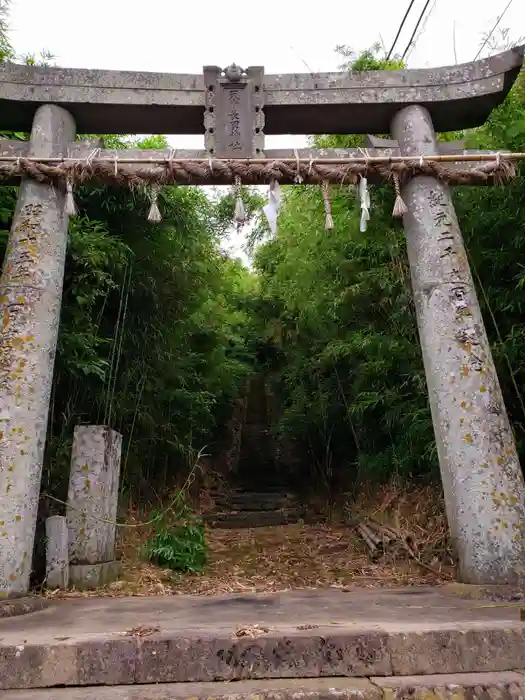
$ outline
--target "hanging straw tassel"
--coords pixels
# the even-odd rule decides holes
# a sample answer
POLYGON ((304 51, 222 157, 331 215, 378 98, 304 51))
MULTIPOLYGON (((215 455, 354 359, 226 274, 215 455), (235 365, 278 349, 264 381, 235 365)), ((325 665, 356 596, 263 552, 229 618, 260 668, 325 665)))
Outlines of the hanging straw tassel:
POLYGON ((148 221, 159 223, 162 219, 161 213, 158 204, 158 197, 160 190, 160 186, 156 184, 151 186, 150 194, 151 204, 148 216, 148 221))
POLYGON ((367 228, 368 221, 370 220, 370 196, 367 183, 367 178, 361 177, 359 185, 359 191, 361 210, 360 228, 360 232, 366 232, 367 228))
POLYGON ((399 178, 397 173, 393 173, 393 181, 396 197, 393 209, 392 215, 396 218, 400 218, 407 213, 408 209, 406 205, 401 196, 399 178))
POLYGON ((329 193, 329 186, 328 181, 323 181, 322 186, 322 191, 325 213, 325 230, 332 230, 334 227, 334 223, 332 215, 332 210, 330 198, 329 193))
POLYGON ((241 229, 246 220, 246 213, 244 205, 241 194, 241 179, 238 175, 235 178, 233 190, 234 196, 236 196, 234 216, 234 220, 237 224, 237 229, 241 229))
POLYGON ((73 184, 70 178, 66 182, 66 192, 65 211, 67 215, 73 217, 78 214, 77 208, 74 199, 73 188, 73 184))

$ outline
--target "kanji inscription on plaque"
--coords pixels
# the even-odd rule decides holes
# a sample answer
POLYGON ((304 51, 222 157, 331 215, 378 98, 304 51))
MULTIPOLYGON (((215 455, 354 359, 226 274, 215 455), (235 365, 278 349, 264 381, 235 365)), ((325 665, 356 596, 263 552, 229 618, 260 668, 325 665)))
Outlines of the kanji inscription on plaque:
POLYGON ((245 72, 234 64, 223 71, 215 67, 204 68, 204 78, 206 82, 206 103, 207 111, 205 115, 206 146, 211 155, 222 158, 248 158, 260 154, 262 134, 262 69, 250 68, 245 72))

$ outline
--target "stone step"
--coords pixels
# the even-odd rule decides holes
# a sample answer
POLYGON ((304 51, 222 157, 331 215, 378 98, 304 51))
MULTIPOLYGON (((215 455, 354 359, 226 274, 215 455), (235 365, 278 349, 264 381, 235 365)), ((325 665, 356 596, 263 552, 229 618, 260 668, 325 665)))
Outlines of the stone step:
POLYGON ((238 488, 232 491, 230 495, 233 497, 242 498, 253 498, 263 500, 263 499, 282 498, 294 498, 293 494, 282 487, 277 487, 273 490, 269 489, 262 491, 238 488))
POLYGON ((222 496, 231 500, 243 501, 252 500, 260 502, 265 501, 271 502, 277 500, 281 500, 285 499, 289 500, 293 498, 292 495, 283 491, 279 491, 263 493, 259 493, 250 491, 234 491, 228 494, 222 494, 222 496))
POLYGON ((274 487, 268 487, 263 490, 255 488, 241 487, 232 487, 229 489, 222 489, 218 488, 209 490, 211 495, 216 494, 218 495, 222 494, 226 494, 242 496, 256 496, 261 498, 265 498, 279 496, 292 496, 291 492, 287 489, 285 485, 277 485, 274 487))
POLYGON ((217 682, 131 685, 73 688, 59 688, 44 690, 16 690, 3 693, 2 700, 91 700, 95 697, 99 700, 199 700, 282 700, 485 700, 493 698, 500 700, 517 700, 525 696, 525 671, 515 672, 502 672, 400 677, 341 678, 335 677, 304 679, 264 680, 258 681, 242 680, 235 683, 217 682))
POLYGON ((203 519, 212 527, 218 529, 255 528, 262 527, 279 526, 296 523, 301 519, 302 514, 300 510, 296 509, 285 509, 281 510, 246 510, 218 512, 217 511, 203 514, 203 519))
POLYGON ((271 512, 286 509, 293 507, 293 503, 289 501, 259 503, 251 501, 244 503, 240 501, 235 502, 227 501, 215 501, 215 506, 213 510, 218 513, 231 512, 271 512))
POLYGON ((280 498, 274 496, 267 498, 262 498, 255 496, 245 495, 238 495, 234 497, 215 498, 215 509, 223 511, 227 510, 238 511, 269 511, 289 508, 294 505, 294 499, 285 496, 280 498))
MULTIPOLYGON (((525 661, 525 624, 520 621, 520 605, 494 603, 483 597, 462 598, 451 589, 426 587, 396 590, 354 590, 289 591, 272 594, 239 594, 227 596, 161 596, 130 598, 79 598, 55 601, 45 610, 0 620, 0 690, 26 689, 65 686, 69 689, 76 686, 152 684, 334 677, 358 678, 431 674, 504 672, 523 668, 525 661)), ((100 700, 100 688, 90 696, 100 700)), ((234 683, 225 692, 236 689, 234 683)))

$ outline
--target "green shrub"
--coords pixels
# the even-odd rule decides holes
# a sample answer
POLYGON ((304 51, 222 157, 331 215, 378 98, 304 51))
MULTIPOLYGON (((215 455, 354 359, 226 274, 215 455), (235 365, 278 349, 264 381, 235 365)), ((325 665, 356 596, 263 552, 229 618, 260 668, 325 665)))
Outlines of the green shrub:
POLYGON ((185 512, 183 521, 179 518, 179 522, 172 524, 168 522, 165 517, 160 518, 158 530, 145 544, 143 550, 143 556, 156 565, 168 568, 174 571, 185 573, 193 573, 202 571, 208 561, 208 550, 205 535, 204 525, 200 519, 193 515, 185 512))

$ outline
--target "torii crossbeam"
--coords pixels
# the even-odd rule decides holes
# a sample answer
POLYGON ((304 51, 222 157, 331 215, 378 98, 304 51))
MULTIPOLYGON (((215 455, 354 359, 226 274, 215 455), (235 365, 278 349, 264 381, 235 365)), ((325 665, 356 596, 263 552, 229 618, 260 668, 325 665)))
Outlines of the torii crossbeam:
MULTIPOLYGON (((28 590, 60 310, 68 224, 65 182, 70 191, 74 175, 93 176, 93 162, 114 162, 115 177, 119 176, 119 159, 134 157, 141 162, 126 168, 153 172, 152 159, 166 158, 165 170, 176 158, 237 163, 241 160, 262 159, 268 163, 268 178, 276 177, 269 164, 287 159, 356 158, 357 151, 265 151, 263 134, 390 133, 394 140, 387 143, 370 136, 369 153, 416 158, 463 151, 462 144, 438 144, 435 131, 459 130, 481 125, 510 90, 523 64, 524 48, 519 47, 482 61, 440 69, 265 76, 263 68, 205 67, 201 76, 9 66, 0 67, 0 130, 32 131, 28 143, 0 141, 0 161, 12 163, 0 173, 5 178, 23 176, 0 284, 0 459, 0 595, 18 595, 28 590), (195 152, 95 151, 101 144, 74 141, 77 131, 90 134, 131 133, 203 134, 205 149, 195 152), (77 163, 66 169, 64 158, 77 163)), ((512 583, 521 579, 525 570, 525 486, 448 185, 428 170, 410 171, 403 181, 402 195, 407 208, 404 220, 414 297, 450 530, 458 553, 460 578, 469 583, 512 583)), ((449 166, 448 182, 455 182, 460 165, 449 166)), ((204 169, 200 182, 221 182, 204 169)), ((480 166, 462 163, 463 170, 480 166)))

